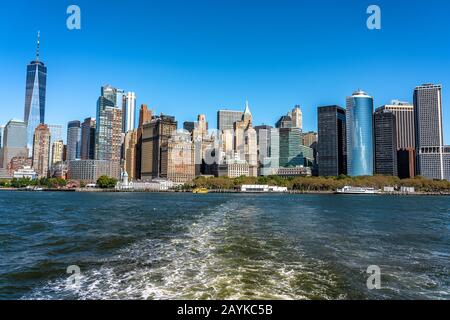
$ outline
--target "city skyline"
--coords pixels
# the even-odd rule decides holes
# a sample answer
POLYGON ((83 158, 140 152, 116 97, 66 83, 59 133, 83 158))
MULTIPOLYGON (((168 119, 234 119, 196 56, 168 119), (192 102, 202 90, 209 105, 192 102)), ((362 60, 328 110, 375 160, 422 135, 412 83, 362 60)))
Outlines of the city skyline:
MULTIPOLYGON (((2 90, 7 98, 8 107, 0 110, 0 122, 3 126, 12 118, 21 118, 24 102, 24 65, 33 59, 37 30, 41 30, 41 59, 49 69, 45 122, 65 125, 70 121, 95 116, 95 105, 99 87, 108 83, 124 90, 136 92, 138 106, 144 102, 158 113, 176 115, 178 123, 194 121, 197 114, 205 114, 208 120, 214 119, 217 109, 241 109, 246 98, 252 106, 255 125, 266 124, 273 125, 279 117, 297 104, 302 107, 305 131, 317 130, 317 107, 324 105, 345 105, 345 97, 360 87, 374 97, 374 108, 389 104, 394 98, 412 103, 414 87, 426 83, 439 83, 443 85, 443 123, 449 122, 448 101, 449 74, 445 71, 449 65, 447 39, 449 35, 438 32, 427 36, 432 39, 440 37, 440 43, 434 43, 432 50, 423 50, 411 40, 419 27, 423 33, 430 28, 441 30, 438 18, 442 13, 434 7, 422 9, 429 13, 417 27, 404 20, 400 26, 393 14, 408 13, 413 17, 418 14, 417 6, 403 6, 382 1, 380 5, 383 11, 383 28, 379 31, 370 31, 365 26, 366 15, 363 4, 344 4, 340 7, 334 4, 325 10, 313 10, 314 5, 298 5, 288 2, 287 6, 298 9, 298 30, 286 30, 290 23, 274 19, 274 31, 268 34, 268 40, 273 40, 280 50, 272 49, 273 59, 269 60, 263 49, 271 48, 263 36, 268 32, 262 19, 272 7, 267 2, 256 9, 256 14, 249 14, 255 8, 245 4, 236 15, 241 19, 246 15, 248 19, 242 26, 244 35, 238 35, 237 30, 228 24, 217 26, 217 40, 236 36, 235 41, 228 40, 224 44, 229 57, 218 55, 217 41, 212 38, 211 58, 206 58, 202 50, 206 45, 200 41, 202 37, 212 36, 211 31, 204 30, 207 21, 188 26, 188 30, 200 32, 197 36, 191 34, 176 36, 174 28, 166 30, 167 21, 155 20, 154 25, 161 27, 144 34, 145 25, 132 24, 122 31, 113 23, 105 38, 124 36, 129 33, 137 48, 127 53, 101 52, 102 44, 94 41, 100 29, 94 21, 99 5, 79 1, 84 20, 82 30, 71 32, 62 24, 60 29, 50 30, 49 25, 65 13, 56 5, 47 13, 48 23, 28 18, 17 30, 17 39, 11 42, 8 35, 2 35, 5 58, 11 62, 4 68, 8 77, 1 77, 2 90), (347 53, 336 53, 347 45, 354 49, 353 44, 343 41, 355 36, 362 36, 375 48, 366 52, 357 49, 352 60, 347 53), (338 24, 335 29, 319 25, 334 15, 343 15, 345 10, 352 16, 347 25, 338 24), (193 36, 196 44, 187 47, 186 55, 175 55, 169 51, 193 36), (302 36, 310 40, 318 34, 326 35, 323 41, 302 41, 302 36), (159 39, 151 48, 142 41, 155 38, 159 39), (305 8, 314 11, 311 18, 305 19, 305 8), (114 64, 112 70, 104 69, 107 64, 114 64), (329 54, 322 51, 327 45, 331 50, 329 54), (309 23, 312 27, 305 33, 305 25, 309 23), (388 51, 395 43, 398 50, 388 51), (158 38, 169 35, 166 42, 158 38), (395 38, 400 32, 405 36, 395 38), (246 35, 254 35, 244 40, 246 35)), ((213 15, 216 5, 206 5, 195 17, 213 15)), ((146 12, 150 15, 167 13, 165 5, 159 4, 146 12)), ((288 10, 278 7, 275 12, 282 17, 289 17, 288 10)), ((450 128, 444 125, 444 142, 450 141, 450 128)), ((137 4, 129 10, 137 13, 146 4, 137 4)), ((231 11, 236 4, 232 2, 222 10, 231 11)), ((15 24, 8 17, 1 22, 15 24)), ((35 12, 40 12, 34 3, 30 5, 35 12)), ((20 1, 16 5, 8 4, 11 10, 20 5, 20 1)), ((210 129, 217 125, 211 122, 210 129)))

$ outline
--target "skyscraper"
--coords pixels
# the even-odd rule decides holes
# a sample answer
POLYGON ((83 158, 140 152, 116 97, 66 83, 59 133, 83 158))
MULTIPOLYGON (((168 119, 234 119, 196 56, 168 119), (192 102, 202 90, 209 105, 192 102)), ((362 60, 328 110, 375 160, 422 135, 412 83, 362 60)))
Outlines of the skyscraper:
POLYGON ((292 110, 285 115, 280 118, 276 123, 276 128, 295 128, 300 130, 301 132, 303 129, 303 115, 300 106, 296 105, 292 110))
POLYGON ((415 149, 409 148, 411 149, 402 149, 398 150, 397 155, 397 160, 398 176, 402 179, 413 178, 415 177, 416 167, 416 156, 415 149))
POLYGON ((49 124, 47 125, 50 131, 51 140, 50 143, 50 154, 49 159, 50 159, 49 163, 50 167, 53 163, 52 164, 53 154, 53 149, 52 147, 55 142, 58 141, 62 140, 62 135, 63 125, 49 124))
POLYGON ((304 166, 304 159, 301 153, 301 133, 300 129, 296 128, 279 128, 279 163, 280 167, 289 167, 304 166))
POLYGON ((162 153, 163 148, 166 148, 169 140, 177 128, 177 122, 175 121, 175 117, 163 115, 154 118, 148 123, 143 126, 141 160, 141 179, 150 179, 162 177, 167 177, 167 171, 168 163, 167 152, 165 157, 162 153))
POLYGON ((76 120, 75 121, 71 121, 68 123, 67 136, 67 160, 70 161, 80 159, 81 153, 81 125, 80 121, 76 120))
POLYGON ((349 176, 369 176, 373 175, 374 171, 373 132, 373 98, 363 91, 357 91, 352 96, 347 98, 346 122, 347 136, 347 171, 349 176))
POLYGON ((95 140, 96 124, 96 120, 93 118, 86 118, 81 125, 81 152, 80 156, 82 160, 90 160, 95 159, 95 140))
POLYGON ((21 120, 10 120, 6 125, 4 129, 3 136, 3 144, 0 156, 0 160, 1 164, 0 168, 7 168, 11 160, 16 157, 22 157, 26 158, 29 154, 27 147, 27 126, 25 122, 21 120))
POLYGON ((445 179, 450 180, 450 154, 446 152, 443 139, 442 100, 442 85, 425 84, 415 88, 414 95, 415 128, 416 132, 417 166, 418 174, 431 179, 445 179))
POLYGON ((32 149, 35 129, 36 129, 38 125, 45 122, 46 85, 47 69, 42 61, 40 61, 40 33, 38 33, 36 59, 27 66, 26 87, 25 101, 24 116, 24 120, 27 125, 27 146, 30 153, 32 149))
POLYGON ((167 159, 167 163, 163 160, 161 170, 161 177, 177 183, 184 183, 192 181, 195 177, 195 170, 194 147, 190 134, 186 132, 175 132, 169 139, 167 145, 163 146, 161 151, 162 155, 162 159, 167 159))
POLYGON ((277 121, 275 126, 279 129, 286 128, 292 128, 292 122, 293 124, 292 117, 289 115, 284 115, 277 121))
POLYGON ((110 161, 111 177, 120 178, 121 144, 122 146, 122 109, 117 106, 122 100, 123 95, 122 91, 108 85, 101 87, 101 95, 97 102, 96 132, 95 155, 96 160, 105 160, 110 161))
POLYGON ((300 106, 296 105, 292 111, 291 110, 292 126, 293 128, 297 128, 301 130, 303 130, 303 115, 300 106))
POLYGON ((258 161, 260 166, 261 168, 270 156, 270 152, 271 140, 270 129, 271 131, 272 127, 268 125, 261 125, 259 126, 255 126, 254 128, 256 132, 257 138, 258 161))
POLYGON ((257 135, 255 130, 252 126, 253 118, 247 100, 245 109, 241 120, 235 122, 234 125, 235 136, 234 139, 234 150, 235 152, 241 160, 246 160, 249 166, 249 176, 257 176, 258 172, 258 166, 257 135))
POLYGON ((311 147, 314 143, 318 141, 318 136, 317 132, 310 131, 302 134, 302 143, 304 146, 311 147))
POLYGON ((136 148, 138 133, 138 129, 132 130, 127 132, 125 136, 123 148, 124 150, 124 162, 123 166, 125 171, 128 175, 130 180, 132 181, 136 180, 136 152, 137 148, 136 148))
POLYGON ((318 108, 318 143, 317 147, 319 172, 319 176, 338 176, 342 174, 347 174, 347 161, 346 138, 346 110, 338 106, 324 106, 318 108))
POLYGON ((383 175, 396 176, 398 175, 397 160, 397 141, 396 118, 393 112, 392 112, 382 107, 376 110, 374 114, 374 127, 375 149, 375 173, 383 175))
POLYGON ((135 173, 136 179, 141 179, 141 171, 142 151, 142 139, 144 127, 144 123, 145 124, 149 123, 152 119, 153 116, 151 110, 149 110, 147 105, 143 104, 142 104, 140 108, 139 115, 138 127, 137 131, 137 135, 136 152, 135 157, 136 161, 135 168, 135 173))
POLYGON ((234 129, 234 123, 238 121, 241 121, 244 114, 240 111, 226 110, 219 110, 217 114, 217 127, 219 131, 234 129))
POLYGON ((195 173, 196 176, 203 174, 208 174, 211 169, 211 161, 208 161, 214 147, 215 140, 213 136, 209 134, 208 129, 208 123, 205 115, 201 114, 197 116, 197 121, 192 123, 192 131, 190 131, 191 125, 186 122, 183 125, 183 129, 191 133, 194 145, 195 173))
POLYGON ((136 96, 134 92, 128 92, 123 96, 122 117, 122 129, 123 133, 127 133, 129 131, 133 130, 135 127, 135 123, 136 101, 136 96))
POLYGON ((390 105, 385 105, 379 108, 380 109, 387 110, 391 112, 395 115, 397 136, 397 164, 399 177, 404 178, 414 178, 416 169, 415 164, 416 161, 412 155, 415 154, 415 129, 414 110, 414 106, 407 102, 402 102, 397 100, 393 100, 390 105))
POLYGON ((50 131, 46 124, 40 124, 35 131, 33 147, 33 153, 32 164, 33 168, 40 177, 47 177, 49 170, 50 145, 50 131))
POLYGON ((195 124, 197 124, 193 121, 185 121, 183 124, 183 129, 187 131, 192 134, 195 128, 195 124))
POLYGON ((263 125, 263 126, 254 127, 257 132, 258 142, 258 156, 260 168, 259 174, 263 176, 275 175, 279 166, 279 129, 270 127, 270 126, 263 125))
POLYGON ((394 114, 396 119, 397 137, 397 149, 406 149, 415 148, 415 135, 414 112, 414 106, 409 103, 396 100, 393 100, 390 105, 385 105, 379 108, 380 109, 388 110, 394 114))
POLYGON ((152 119, 152 111, 148 109, 148 106, 144 104, 142 104, 140 108, 139 117, 139 127, 143 127, 144 124, 149 123, 152 119))
POLYGON ((64 155, 64 144, 62 140, 58 140, 51 144, 51 150, 52 148, 51 155, 51 165, 54 165, 63 161, 64 155))
POLYGON ((220 140, 221 146, 220 144, 221 155, 221 159, 230 158, 228 159, 234 158, 234 136, 233 132, 235 132, 231 129, 226 129, 228 130, 221 131, 220 136, 221 134, 220 140))

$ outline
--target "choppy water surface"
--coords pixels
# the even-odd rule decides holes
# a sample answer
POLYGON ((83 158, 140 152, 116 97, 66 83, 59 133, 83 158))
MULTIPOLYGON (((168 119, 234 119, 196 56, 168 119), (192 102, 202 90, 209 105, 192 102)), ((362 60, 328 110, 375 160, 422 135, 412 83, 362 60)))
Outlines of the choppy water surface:
POLYGON ((0 299, 393 299, 450 299, 450 197, 395 197, 373 196, 212 194, 207 195, 130 193, 42 193, 0 192, 0 299), (379 265, 382 271, 382 290, 368 290, 366 269, 369 265, 379 265), (77 264, 81 269, 80 287, 68 287, 66 268, 77 264))

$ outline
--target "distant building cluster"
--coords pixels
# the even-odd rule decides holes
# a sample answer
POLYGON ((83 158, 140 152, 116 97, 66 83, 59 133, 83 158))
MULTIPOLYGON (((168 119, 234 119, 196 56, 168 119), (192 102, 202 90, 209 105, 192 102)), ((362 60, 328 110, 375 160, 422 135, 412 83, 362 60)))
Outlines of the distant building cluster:
POLYGON ((374 98, 360 90, 347 98, 346 108, 335 105, 318 107, 318 132, 303 132, 303 112, 298 105, 278 119, 274 127, 267 125, 255 125, 248 101, 243 111, 222 109, 217 111, 217 130, 210 130, 206 115, 197 115, 197 121, 185 121, 181 130, 174 116, 163 114, 157 115, 143 103, 137 112, 136 93, 106 85, 102 87, 97 101, 96 116, 67 123, 67 142, 62 139, 63 125, 45 124, 45 111, 47 68, 39 58, 39 39, 36 59, 27 66, 24 118, 11 120, 0 128, 0 178, 25 177, 55 177, 92 184, 102 175, 114 177, 138 188, 145 188, 154 183, 156 188, 167 188, 165 181, 175 184, 184 184, 200 176, 235 177, 248 176, 252 177, 276 175, 287 178, 312 175, 329 176, 347 175, 352 176, 388 175, 409 178, 418 175, 433 179, 450 180, 450 147, 443 144, 442 86, 429 84, 418 86, 414 91, 414 103, 395 101, 374 110, 374 98))
POLYGON ((318 108, 318 132, 317 159, 320 176, 337 176, 342 174, 352 176, 370 176, 374 174, 396 176, 403 178, 411 178, 417 175, 432 179, 443 180, 450 180, 450 147, 444 145, 443 136, 442 103, 442 85, 426 84, 415 88, 413 104, 394 100, 390 105, 381 106, 374 111, 373 98, 361 91, 355 92, 352 96, 347 98, 347 109, 336 106, 326 106, 318 108))

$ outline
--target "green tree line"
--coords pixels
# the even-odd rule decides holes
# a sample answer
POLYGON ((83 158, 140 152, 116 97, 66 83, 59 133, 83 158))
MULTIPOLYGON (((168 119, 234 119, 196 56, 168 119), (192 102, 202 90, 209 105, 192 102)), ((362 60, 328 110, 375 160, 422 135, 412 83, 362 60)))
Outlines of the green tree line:
POLYGON ((372 187, 380 189, 386 186, 403 187, 414 187, 416 191, 425 192, 450 192, 450 181, 433 180, 417 177, 413 179, 406 179, 402 180, 397 177, 375 175, 377 176, 350 177, 342 175, 338 177, 306 177, 282 178, 278 176, 258 177, 241 177, 233 179, 224 177, 198 177, 190 184, 185 185, 184 189, 201 188, 206 188, 212 190, 231 190, 236 189, 245 184, 258 184, 287 187, 290 190, 308 192, 321 192, 334 191, 345 186, 364 187, 372 187))
POLYGON ((44 178, 33 180, 29 178, 14 178, 10 180, 6 179, 0 180, 0 187, 20 188, 24 188, 29 186, 34 187, 40 187, 50 189, 56 189, 60 188, 65 187, 67 183, 66 180, 59 178, 44 178))

